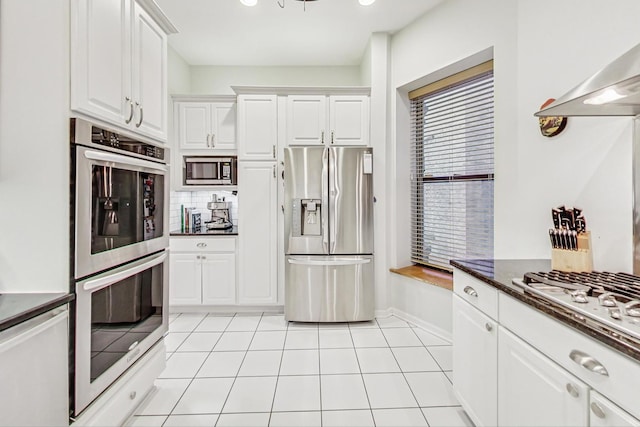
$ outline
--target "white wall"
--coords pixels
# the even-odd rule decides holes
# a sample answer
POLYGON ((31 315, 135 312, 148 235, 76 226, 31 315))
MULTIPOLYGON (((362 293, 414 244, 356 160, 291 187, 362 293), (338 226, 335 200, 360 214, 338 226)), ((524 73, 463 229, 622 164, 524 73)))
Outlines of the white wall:
POLYGON ((69 290, 69 67, 69 0, 1 0, 0 5, 0 292, 63 292, 69 290))
POLYGON ((544 231, 551 226, 550 207, 566 204, 584 209, 588 227, 592 231, 595 270, 632 271, 632 170, 631 166, 632 118, 570 118, 564 133, 552 138, 542 137, 537 128, 537 119, 531 115, 548 97, 558 97, 640 42, 640 3, 633 0, 617 0, 606 4, 596 0, 564 0, 560 2, 549 0, 526 0, 518 2, 518 50, 517 133, 514 139, 518 146, 517 157, 511 161, 516 165, 518 186, 517 203, 513 213, 527 227, 520 227, 523 244, 512 241, 513 230, 498 225, 497 242, 497 255, 517 257, 549 257, 549 243, 544 231), (540 11, 554 9, 544 20, 536 18, 540 11))
MULTIPOLYGON (((188 94, 191 90, 191 72, 189 64, 170 46, 168 46, 168 64, 167 68, 168 76, 168 94, 188 94)), ((172 111, 170 108, 168 111, 172 111)))
MULTIPOLYGON (((496 157, 495 208, 495 258, 550 258, 550 251, 547 230, 551 225, 550 208, 562 204, 584 208, 588 226, 593 232, 595 269, 631 271, 631 118, 571 118, 563 134, 553 138, 541 137, 534 113, 547 98, 559 96, 640 41, 640 27, 636 24, 640 3, 630 0, 619 0, 604 9, 600 0, 567 0, 560 2, 549 0, 488 0, 480 2, 449 0, 392 38, 392 88, 410 89, 421 78, 484 49, 492 47, 495 60, 495 153, 496 157), (542 10, 553 10, 552 17, 541 19, 542 10)), ((408 254, 408 184, 406 143, 407 136, 404 99, 396 98, 393 124, 397 150, 398 208, 396 212, 398 253, 389 261, 393 265, 406 264, 408 254)))
POLYGON ((191 94, 213 94, 218 95, 235 94, 230 86, 360 86, 360 70, 359 66, 331 67, 284 67, 218 66, 191 66, 191 94))

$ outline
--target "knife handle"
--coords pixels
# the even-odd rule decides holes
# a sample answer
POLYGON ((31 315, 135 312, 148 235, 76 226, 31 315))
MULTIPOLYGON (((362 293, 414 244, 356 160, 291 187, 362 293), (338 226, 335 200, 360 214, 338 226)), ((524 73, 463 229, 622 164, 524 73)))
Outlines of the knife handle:
POLYGON ((554 229, 549 229, 549 235, 552 247, 553 248, 557 248, 557 244, 555 238, 554 229))

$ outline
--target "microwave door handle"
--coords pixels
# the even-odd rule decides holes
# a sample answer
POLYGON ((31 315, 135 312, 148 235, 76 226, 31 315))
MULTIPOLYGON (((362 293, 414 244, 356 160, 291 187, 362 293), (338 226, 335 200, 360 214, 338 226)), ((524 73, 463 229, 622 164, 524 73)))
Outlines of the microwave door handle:
POLYGON ((138 166, 165 172, 168 170, 166 166, 156 163, 135 158, 123 156, 116 154, 88 150, 84 152, 85 158, 92 160, 117 163, 134 166, 138 166))
POLYGON ((85 282, 82 288, 86 291, 93 292, 109 286, 112 284, 138 273, 162 263, 166 260, 168 254, 164 253, 152 259, 142 263, 133 267, 119 272, 85 282))

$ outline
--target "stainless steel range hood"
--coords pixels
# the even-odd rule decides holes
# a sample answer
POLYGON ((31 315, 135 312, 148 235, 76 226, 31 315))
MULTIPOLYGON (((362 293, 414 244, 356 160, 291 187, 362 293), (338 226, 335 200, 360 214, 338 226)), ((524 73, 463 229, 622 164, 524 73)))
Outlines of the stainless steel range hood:
POLYGON ((635 116, 640 114, 640 44, 627 52, 545 108, 534 114, 539 117, 550 116, 635 116))

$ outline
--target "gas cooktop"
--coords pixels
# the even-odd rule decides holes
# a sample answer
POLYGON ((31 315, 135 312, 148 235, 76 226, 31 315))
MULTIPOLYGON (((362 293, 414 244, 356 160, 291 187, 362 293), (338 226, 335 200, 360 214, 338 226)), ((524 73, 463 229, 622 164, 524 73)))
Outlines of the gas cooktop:
POLYGON ((513 284, 521 288, 535 299, 544 300, 547 304, 559 309, 577 321, 598 329, 618 339, 622 339, 640 347, 640 277, 624 273, 593 272, 587 273, 567 273, 554 270, 549 272, 536 272, 525 273, 522 279, 513 279, 513 284))

